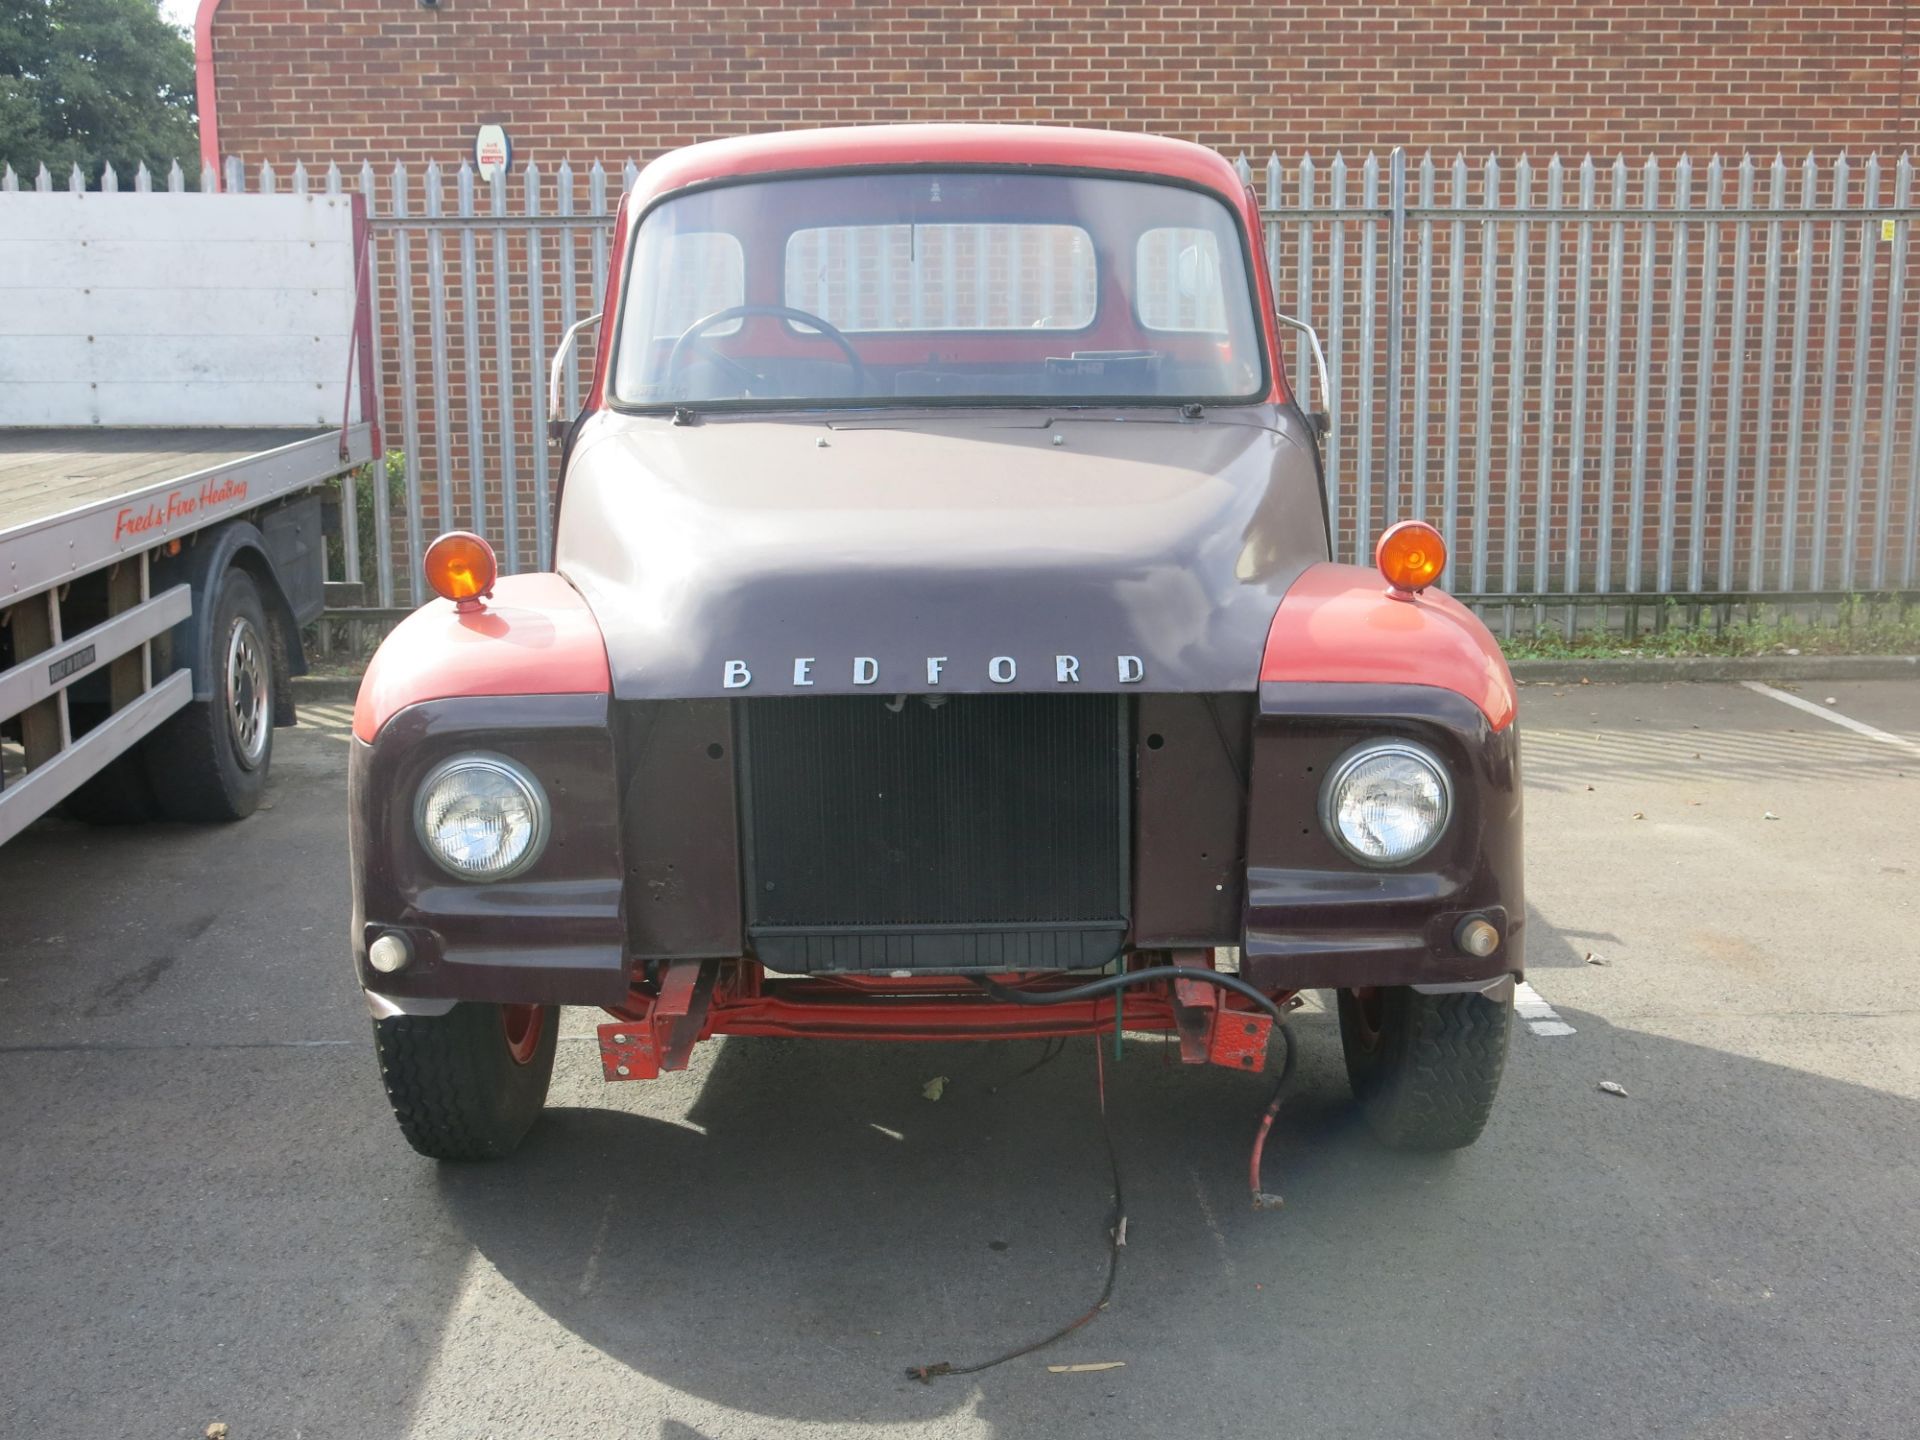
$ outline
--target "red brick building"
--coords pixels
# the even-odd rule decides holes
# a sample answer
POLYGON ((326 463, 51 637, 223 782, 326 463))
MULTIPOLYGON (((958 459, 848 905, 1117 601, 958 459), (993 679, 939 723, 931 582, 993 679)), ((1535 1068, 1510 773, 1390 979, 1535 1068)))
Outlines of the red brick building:
POLYGON ((881 121, 996 120, 1140 128, 1254 154, 1389 148, 1546 153, 1897 151, 1911 144, 1920 89, 1920 23, 1905 0, 1846 3, 1390 3, 1174 3, 1170 0, 985 4, 932 0, 829 0, 811 3, 459 0, 202 0, 199 28, 204 136, 249 164, 458 159, 483 122, 507 126, 521 161, 645 159, 684 142, 756 130, 881 121))

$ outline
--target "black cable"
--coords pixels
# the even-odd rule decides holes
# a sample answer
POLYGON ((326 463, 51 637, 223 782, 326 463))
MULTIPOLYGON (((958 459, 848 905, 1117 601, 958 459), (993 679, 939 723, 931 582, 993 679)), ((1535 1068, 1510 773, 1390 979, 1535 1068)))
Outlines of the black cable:
MULTIPOLYGON (((1277 1207, 1279 1198, 1262 1193, 1258 1183, 1259 1159, 1266 1135, 1279 1108, 1282 1091, 1295 1066, 1295 1046, 1281 1007, 1257 988, 1235 976, 1197 967, 1160 966, 1119 974, 1061 990, 1027 991, 1003 985, 987 977, 976 977, 976 983, 994 997, 1015 1003, 1045 1006, 1114 993, 1136 985, 1181 978, 1199 980, 1247 997, 1273 1018, 1284 1043, 1283 1061, 1272 1098, 1266 1107, 1252 1157, 1253 1199, 1256 1209, 1277 1207)), ((1124 1246, 1126 1218, 1119 1164, 1105 1102, 1102 1036, 1092 1036, 1098 1073, 1102 1131, 1110 1164, 1113 1192, 1113 1210, 1109 1233, 1109 1262, 1105 1282, 1097 1300, 1086 1312, 1040 1340, 972 1365, 957 1366, 945 1361, 907 1368, 908 1376, 927 1384, 937 1377, 973 1374, 1021 1358, 1053 1344, 1091 1322, 1109 1305, 1116 1282, 1120 1252, 1124 1246)), ((1030 1073, 1052 1058, 1044 1049, 1041 1059, 1020 1074, 1030 1073)))
POLYGON ((1065 1050, 1065 1036, 1045 1039, 1040 1056, 1034 1062, 988 1088, 988 1094, 996 1094, 1002 1089, 1042 1068, 1057 1058, 1065 1050))
POLYGON ((1094 1035, 1093 1041, 1099 1085, 1098 1091, 1102 1133, 1110 1165, 1113 1205, 1109 1229, 1108 1268, 1103 1288, 1094 1304, 1080 1316, 1043 1338, 987 1360, 964 1366, 955 1366, 945 1361, 907 1368, 908 1377, 927 1383, 936 1377, 974 1374, 1026 1356, 1051 1345, 1089 1324, 1109 1305, 1116 1283, 1120 1253, 1125 1244, 1126 1217, 1119 1162, 1105 1102, 1102 1036, 1094 1035))
MULTIPOLYGON (((1237 993, 1252 1001, 1269 1015, 1284 1031, 1286 1015, 1279 1005, 1257 988, 1236 976, 1201 967, 1157 966, 1101 978, 1081 985, 1058 990, 1032 991, 1006 986, 988 977, 976 977, 976 983, 996 998, 1021 1004, 1048 1005, 1098 997, 1140 984, 1176 979, 1197 980, 1237 993)), ((1290 1064, 1291 1043, 1288 1048, 1290 1064)))
POLYGON ((1198 980, 1247 997, 1273 1018, 1284 1047, 1281 1069, 1257 1131, 1250 1162, 1250 1194, 1253 1207, 1261 1210, 1279 1208, 1280 1197, 1260 1187, 1260 1168, 1266 1140, 1280 1107, 1284 1089, 1296 1062, 1296 1046, 1280 1005, 1240 977, 1201 967, 1159 966, 1123 973, 1060 990, 1028 991, 1006 986, 984 976, 976 982, 994 997, 1019 1004, 1048 1005, 1095 997, 1145 983, 1184 978, 1198 980))

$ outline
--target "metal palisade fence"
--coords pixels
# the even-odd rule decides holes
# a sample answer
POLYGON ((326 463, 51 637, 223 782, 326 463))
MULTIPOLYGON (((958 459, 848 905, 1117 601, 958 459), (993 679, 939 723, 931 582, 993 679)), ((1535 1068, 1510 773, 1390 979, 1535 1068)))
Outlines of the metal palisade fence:
MULTIPOLYGON (((1504 618, 1599 623, 1668 596, 1693 605, 1832 600, 1854 593, 1914 590, 1920 493, 1914 350, 1908 307, 1912 161, 1787 160, 1613 163, 1410 161, 1398 151, 1358 163, 1268 160, 1263 176, 1266 255, 1280 302, 1322 329, 1331 372, 1328 446, 1337 554, 1362 562, 1382 527, 1408 515, 1432 519, 1450 542, 1450 588, 1504 618)), ((1303 340, 1293 373, 1310 374, 1303 340)))
MULTIPOLYGON (((1694 606, 1829 602, 1862 592, 1912 598, 1920 492, 1915 351, 1920 322, 1908 317, 1912 170, 1909 158, 1641 162, 1415 161, 1398 150, 1385 157, 1236 164, 1263 202, 1265 257, 1280 305, 1320 329, 1331 369, 1327 453, 1336 557, 1363 563, 1383 527, 1409 515, 1432 519, 1450 542, 1449 586, 1507 626, 1632 624, 1670 598, 1694 606)), ((487 184, 470 167, 277 173, 228 161, 224 191, 355 187, 370 198, 387 445, 397 448, 394 485, 373 485, 363 524, 345 526, 343 575, 381 609, 419 598, 423 541, 442 528, 472 527, 494 540, 509 571, 547 564, 556 463, 542 421, 546 358, 568 327, 600 306, 614 204, 636 166, 525 167, 487 184)), ((583 356, 565 377, 571 407, 588 379, 583 356)), ((1311 363, 1301 339, 1291 371, 1303 386, 1311 363)), ((76 169, 59 188, 86 188, 76 169)))

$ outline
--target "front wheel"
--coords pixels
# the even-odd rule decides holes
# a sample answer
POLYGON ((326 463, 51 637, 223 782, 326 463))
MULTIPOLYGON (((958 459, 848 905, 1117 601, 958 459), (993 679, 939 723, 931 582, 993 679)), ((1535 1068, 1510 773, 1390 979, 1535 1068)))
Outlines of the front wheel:
POLYGON ((1338 992, 1339 1023, 1350 1083, 1371 1129, 1381 1141, 1394 1148, 1433 1151, 1460 1148, 1477 1141, 1488 1120, 1507 1057, 1512 1000, 1494 1001, 1479 993, 1424 994, 1407 987, 1378 987, 1338 992))
POLYGON ((442 1016, 397 1016, 374 1021, 375 1045, 384 1086, 402 1133, 415 1151, 438 1160, 469 1161, 502 1158, 516 1149, 544 1106, 556 1053, 559 1007, 463 1002, 442 1016))

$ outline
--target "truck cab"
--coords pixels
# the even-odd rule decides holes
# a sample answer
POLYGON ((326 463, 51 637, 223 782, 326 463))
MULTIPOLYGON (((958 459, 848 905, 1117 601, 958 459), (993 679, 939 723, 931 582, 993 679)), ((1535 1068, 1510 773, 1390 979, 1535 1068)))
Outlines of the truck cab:
POLYGON ((402 623, 376 657, 359 695, 352 758, 353 948, 396 1118, 416 1149, 447 1160, 506 1154, 539 1114, 562 1004, 603 1006, 600 1055, 609 1080, 659 1075, 713 1034, 950 1041, 1168 1030, 1188 1061, 1257 1071, 1300 990, 1336 990, 1350 1077, 1371 1124, 1391 1144, 1444 1149, 1479 1135, 1500 1077, 1522 944, 1519 763, 1513 683, 1488 631, 1438 588, 1443 538, 1415 520, 1387 532, 1375 568, 1331 564, 1316 420, 1286 371, 1255 199, 1224 159, 1185 142, 1104 132, 983 126, 910 126, 780 134, 695 145, 653 162, 620 208, 585 408, 563 420, 565 451, 550 572, 503 577, 480 536, 443 536, 426 567, 442 597, 402 623))

